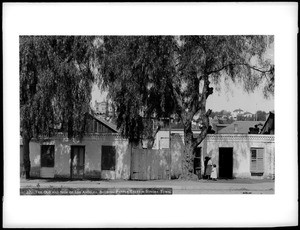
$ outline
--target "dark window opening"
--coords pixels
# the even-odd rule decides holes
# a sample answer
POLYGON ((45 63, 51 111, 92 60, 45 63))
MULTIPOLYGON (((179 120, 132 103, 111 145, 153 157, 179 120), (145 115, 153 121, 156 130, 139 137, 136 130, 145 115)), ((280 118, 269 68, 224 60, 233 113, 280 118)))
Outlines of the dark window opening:
POLYGON ((41 167, 54 167, 54 145, 42 145, 41 148, 41 167))
POLYGON ((102 146, 101 166, 101 169, 104 170, 108 170, 113 171, 115 170, 116 158, 116 151, 114 146, 102 146))

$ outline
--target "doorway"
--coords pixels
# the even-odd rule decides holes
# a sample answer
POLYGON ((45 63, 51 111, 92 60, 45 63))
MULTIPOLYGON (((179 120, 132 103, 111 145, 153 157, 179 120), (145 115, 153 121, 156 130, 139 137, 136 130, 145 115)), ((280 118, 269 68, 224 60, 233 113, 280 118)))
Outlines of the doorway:
POLYGON ((71 170, 70 168, 71 174, 71 179, 83 179, 84 175, 84 170, 85 152, 85 147, 83 146, 71 146, 71 170))
POLYGON ((223 147, 221 148, 219 148, 219 178, 230 179, 233 177, 233 148, 223 147))
POLYGON ((201 179, 201 147, 197 147, 195 150, 194 155, 194 175, 195 173, 198 177, 198 179, 201 179))

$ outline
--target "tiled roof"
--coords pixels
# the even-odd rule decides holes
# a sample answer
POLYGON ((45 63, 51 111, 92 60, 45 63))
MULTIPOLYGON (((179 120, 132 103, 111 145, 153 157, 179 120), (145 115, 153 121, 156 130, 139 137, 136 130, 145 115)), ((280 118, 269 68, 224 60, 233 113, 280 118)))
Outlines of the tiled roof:
POLYGON ((226 127, 222 129, 217 133, 222 134, 229 134, 234 133, 234 125, 237 124, 237 131, 236 133, 243 134, 248 134, 249 130, 250 127, 254 127, 257 124, 261 124, 262 126, 260 128, 264 125, 265 121, 235 121, 226 127))

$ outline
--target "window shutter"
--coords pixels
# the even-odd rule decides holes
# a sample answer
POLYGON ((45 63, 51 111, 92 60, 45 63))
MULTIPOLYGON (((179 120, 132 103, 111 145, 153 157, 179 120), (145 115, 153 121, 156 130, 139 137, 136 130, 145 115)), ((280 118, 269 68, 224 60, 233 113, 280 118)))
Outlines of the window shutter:
POLYGON ((264 149, 262 148, 251 148, 251 160, 250 169, 251 173, 256 174, 256 173, 260 174, 264 173, 264 149))
POLYGON ((251 172, 256 172, 257 165, 256 162, 256 155, 257 157, 256 149, 251 149, 251 163, 250 168, 251 172))
POLYGON ((256 165, 256 159, 251 159, 251 167, 250 168, 251 172, 256 172, 256 168, 258 167, 256 167, 257 163, 256 165))
POLYGON ((264 149, 257 149, 257 172, 262 173, 264 172, 264 163, 263 158, 264 160, 264 149))

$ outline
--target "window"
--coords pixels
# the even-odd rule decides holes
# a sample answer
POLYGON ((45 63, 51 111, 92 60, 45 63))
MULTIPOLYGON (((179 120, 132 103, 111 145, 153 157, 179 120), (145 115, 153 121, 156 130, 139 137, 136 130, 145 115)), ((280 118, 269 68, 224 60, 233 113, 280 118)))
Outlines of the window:
POLYGON ((264 172, 264 149, 262 148, 251 148, 251 163, 250 167, 251 175, 254 176, 262 176, 264 172))
POLYGON ((42 145, 41 148, 41 167, 54 167, 54 145, 42 145))
POLYGON ((108 170, 113 171, 115 170, 116 158, 116 151, 114 146, 102 146, 101 166, 101 169, 104 170, 108 170))

